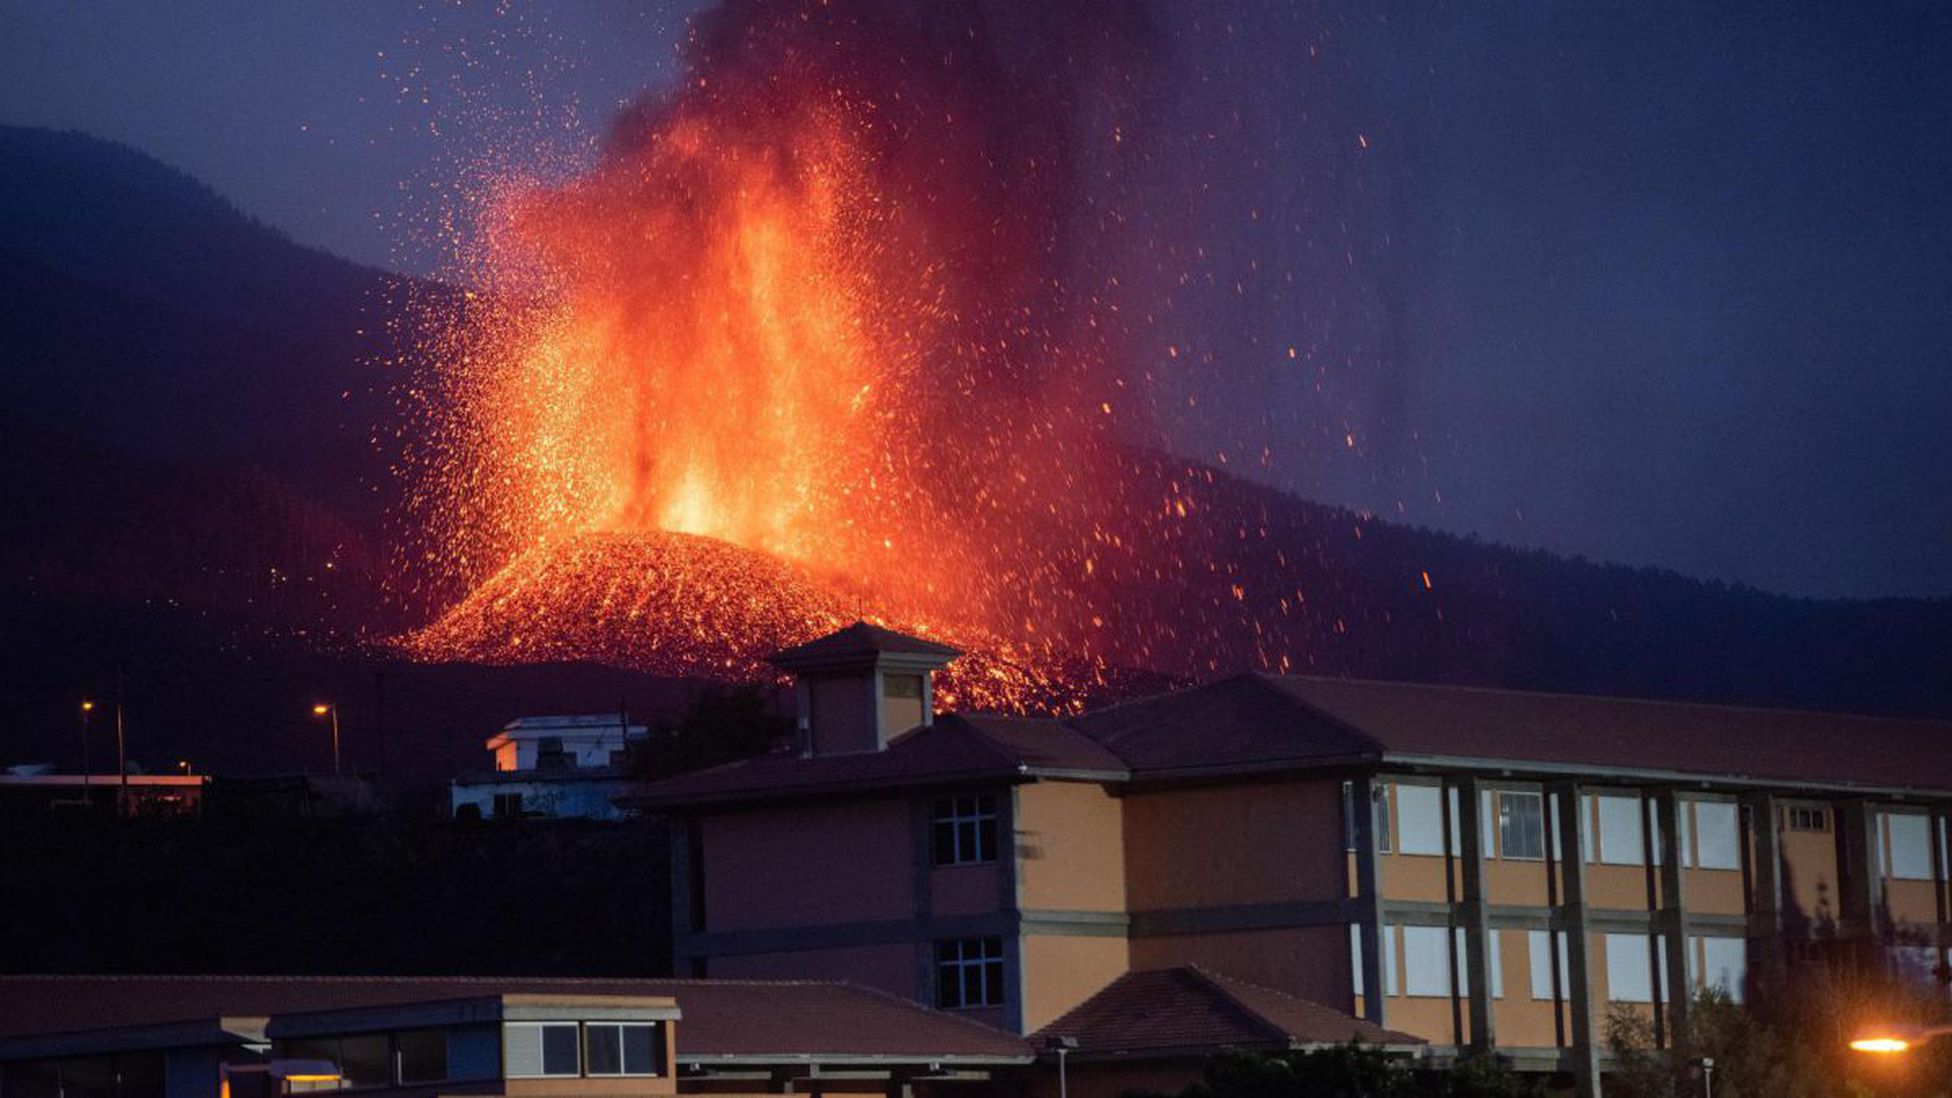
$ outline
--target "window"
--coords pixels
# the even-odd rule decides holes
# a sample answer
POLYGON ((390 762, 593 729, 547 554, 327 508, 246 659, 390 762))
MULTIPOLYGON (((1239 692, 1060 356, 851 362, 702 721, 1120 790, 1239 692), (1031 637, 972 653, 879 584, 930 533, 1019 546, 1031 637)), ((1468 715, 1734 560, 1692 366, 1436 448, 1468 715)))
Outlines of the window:
MULTIPOLYGON (((1396 960, 1396 926, 1384 923, 1379 929, 1378 937, 1385 996, 1394 996, 1399 994, 1396 960)), ((1366 995, 1361 940, 1361 928, 1359 924, 1350 924, 1353 987, 1355 995, 1366 995)))
POLYGON ((1830 830, 1829 814, 1827 808, 1812 806, 1792 806, 1786 809, 1787 826, 1790 831, 1819 832, 1826 832, 1830 830))
POLYGON ((342 1078, 332 1089, 377 1088, 393 1086, 395 1082, 392 1060, 392 1046, 388 1033, 374 1033, 298 1040, 280 1044, 280 1056, 284 1058, 326 1060, 337 1065, 342 1078))
POLYGON ((923 680, 921 675, 883 674, 883 693, 885 698, 896 699, 921 699, 923 680))
POLYGON ((1929 818, 1923 815, 1887 813, 1883 817, 1889 832, 1889 875, 1896 879, 1919 880, 1932 880, 1934 876, 1930 843, 1929 818))
POLYGON ((1741 843, 1738 808, 1734 803, 1703 801, 1693 803, 1695 825, 1694 832, 1698 866, 1703 869, 1736 870, 1741 869, 1741 843))
POLYGON ((1394 787, 1397 815, 1397 849, 1401 854, 1442 856, 1445 852, 1443 829, 1444 797, 1437 786, 1398 784, 1394 787))
POLYGON ((1371 792, 1377 853, 1392 853, 1393 833, 1386 787, 1379 784, 1372 786, 1371 792))
POLYGON ((1497 799, 1497 819, 1500 857, 1510 859, 1543 860, 1545 847, 1545 831, 1543 799, 1539 793, 1499 792, 1497 799))
POLYGON ((985 794, 957 796, 934 801, 932 815, 932 844, 935 865, 962 865, 995 862, 997 821, 995 796, 985 794))
POLYGON ((1659 960, 1650 958, 1649 936, 1644 934, 1609 934, 1604 935, 1607 972, 1608 999, 1615 1002, 1652 1003, 1653 989, 1658 978, 1663 1002, 1667 1000, 1665 939, 1656 939, 1659 960), (1658 977, 1655 971, 1658 964, 1658 977))
POLYGON ((1003 954, 1001 940, 996 937, 945 941, 937 944, 937 1005, 945 1010, 1000 1006, 1004 1003, 1003 954))
POLYGON ((1567 936, 1564 931, 1553 932, 1533 930, 1528 932, 1528 956, 1530 972, 1531 996, 1534 1000, 1553 1000, 1555 996, 1553 957, 1548 951, 1555 943, 1557 958, 1557 998, 1567 998, 1567 936))
POLYGON ((1642 824, 1641 799, 1637 796, 1598 795, 1599 862, 1606 864, 1639 865, 1644 862, 1644 834, 1642 824))
POLYGON ((619 1075, 650 1076, 658 1074, 658 1034, 656 1024, 585 1023, 585 1052, 588 1062, 587 1074, 594 1076, 610 1076, 619 1075))
POLYGON ((575 1022, 560 1023, 508 1023, 504 1025, 505 1071, 508 1078, 552 1076, 578 1076, 581 1072, 578 1026, 575 1022))
POLYGON ((1740 1003, 1746 974, 1746 941, 1741 938, 1717 937, 1703 937, 1698 939, 1702 948, 1702 969, 1699 982, 1708 988, 1716 988, 1727 994, 1733 1002, 1740 1003))
POLYGON ((403 1084, 440 1083, 448 1078, 447 1048, 446 1033, 438 1029, 424 1029, 401 1032, 395 1035, 395 1046, 399 1063, 399 1081, 403 1084))
POLYGON ((1448 928, 1429 926, 1404 926, 1403 931, 1403 974, 1405 994, 1412 997, 1448 997, 1451 992, 1450 950, 1451 936, 1448 928))

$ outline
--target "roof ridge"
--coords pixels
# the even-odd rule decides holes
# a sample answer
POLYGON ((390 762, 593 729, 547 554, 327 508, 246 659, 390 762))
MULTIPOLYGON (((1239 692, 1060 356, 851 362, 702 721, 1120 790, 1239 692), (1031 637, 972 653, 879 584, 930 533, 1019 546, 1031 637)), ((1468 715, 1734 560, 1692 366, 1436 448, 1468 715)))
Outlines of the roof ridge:
POLYGON ((871 997, 882 999, 904 1008, 921 1012, 930 1016, 952 1022, 967 1028, 973 1028, 989 1036, 998 1036, 1028 1045, 1028 1039, 963 1015, 927 1006, 912 999, 902 997, 882 989, 845 980, 834 982, 828 986, 836 986, 863 993, 871 997))
POLYGON ((1952 725, 1952 718, 1926 716, 1900 716, 1821 709, 1800 709, 1777 705, 1744 705, 1735 703, 1540 689, 1461 683, 1449 683, 1350 676, 1279 674, 1261 671, 1250 671, 1242 674, 1273 680, 1277 679, 1435 691, 1455 691, 1545 699, 1560 699, 1665 708, 1694 709, 1805 717, 1823 717, 1854 721, 1872 721, 1891 724, 1941 726, 1952 725))
POLYGON ((1354 737, 1379 755, 1388 750, 1384 743, 1368 732, 1344 720, 1340 717, 1307 700, 1281 689, 1272 676, 1262 671, 1247 671, 1231 678, 1244 679, 1265 692, 1273 695, 1286 702, 1297 706, 1341 731, 1354 737))
MULTIPOLYGON (((1240 999, 1224 982, 1227 978, 1220 974, 1212 972, 1197 964, 1186 964, 1173 971, 1184 971, 1222 998, 1224 1002, 1259 1028, 1273 1036, 1292 1041, 1300 1037, 1259 1012, 1240 999)), ((1275 991, 1277 995, 1283 994, 1268 987, 1259 990, 1275 991)), ((1251 982, 1240 981, 1256 987, 1251 982)), ((1283 995, 1291 1000, 1295 997, 1283 995)))

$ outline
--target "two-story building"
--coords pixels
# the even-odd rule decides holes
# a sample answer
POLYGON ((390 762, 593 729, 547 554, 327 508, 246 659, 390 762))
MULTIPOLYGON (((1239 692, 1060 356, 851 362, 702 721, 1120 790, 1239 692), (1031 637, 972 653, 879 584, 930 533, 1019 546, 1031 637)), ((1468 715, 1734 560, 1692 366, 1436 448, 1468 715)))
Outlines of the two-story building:
POLYGON ((632 802, 673 820, 675 954, 681 972, 718 977, 846 977, 1039 1038, 1064 1037, 1090 1019, 1117 1015, 1126 975, 1191 967, 1207 976, 1170 985, 1221 994, 1236 980, 1364 1020, 1366 1039, 1392 1041, 1380 1027, 1431 1042, 1436 1052, 1495 1048, 1521 1066, 1572 1073, 1587 1093, 1598 1089, 1604 1014, 1613 1008, 1646 1011, 1662 1034, 1684 1033, 1689 997, 1669 990, 1711 983, 1738 997, 1775 982, 1813 934, 1872 942, 1923 972, 1943 962, 1948 920, 1946 810, 1952 803, 1952 724, 1463 688, 1251 674, 1062 720, 931 713, 929 677, 954 651, 862 624, 777 657, 799 682, 800 748, 668 780, 632 802))
POLYGON ((451 811, 458 817, 516 819, 525 817, 619 820, 618 799, 634 791, 638 784, 630 776, 628 763, 630 748, 648 738, 647 726, 630 723, 622 713, 529 717, 512 720, 484 743, 493 763, 493 772, 463 775, 450 782, 451 811))

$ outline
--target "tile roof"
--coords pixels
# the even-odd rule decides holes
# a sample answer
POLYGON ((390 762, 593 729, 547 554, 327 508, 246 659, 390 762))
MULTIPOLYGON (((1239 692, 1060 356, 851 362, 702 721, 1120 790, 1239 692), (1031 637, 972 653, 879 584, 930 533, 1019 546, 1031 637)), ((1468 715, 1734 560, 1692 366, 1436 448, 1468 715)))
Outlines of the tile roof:
POLYGON ((1075 1038, 1079 1055, 1179 1054, 1218 1048, 1286 1048, 1345 1044, 1352 1040, 1382 1046, 1423 1046, 1423 1039, 1380 1027, 1324 1005, 1193 965, 1128 973, 1032 1036, 1031 1043, 1038 1047, 1053 1036, 1075 1038))
POLYGON ((1376 740, 1358 730, 1300 707, 1295 698, 1258 675, 1242 675, 1170 694, 1128 702, 1084 714, 1071 722, 1081 731, 1125 761, 1133 772, 1229 771, 1250 768, 1375 758, 1382 749, 1376 740))
POLYGON ((683 1013, 678 1032, 679 1061, 731 1058, 876 1057, 922 1060, 953 1058, 1019 1062, 1032 1057, 1024 1040, 957 1015, 931 1010, 876 990, 834 982, 579 978, 147 976, 0 976, 0 1040, 198 1021, 224 1017, 260 1016, 444 1001, 502 994, 669 996, 683 1013))
POLYGON ((1952 791, 1952 723, 1465 687, 1249 673, 1177 692, 1126 702, 1065 720, 972 714, 940 716, 931 728, 910 731, 883 752, 809 759, 793 755, 769 756, 659 782, 638 803, 648 807, 700 801, 889 788, 1023 774, 1141 780, 1381 762, 1406 756, 1538 765, 1560 769, 1656 771, 1725 780, 1952 791))
POLYGON ((1450 686, 1303 677, 1252 676, 1295 702, 1296 719, 1311 728, 1320 723, 1359 729, 1389 754, 1506 760, 1586 768, 1659 770, 1717 777, 1816 784, 1952 790, 1952 722, 1916 720, 1450 686))
POLYGON ((861 662, 871 663, 881 655, 919 657, 930 662, 945 663, 963 654, 955 648, 860 621, 803 644, 780 651, 769 658, 769 662, 786 669, 810 668, 861 662))
POLYGON ((793 752, 761 756, 666 779, 624 802, 640 807, 654 808, 694 802, 771 798, 873 788, 880 789, 987 779, 1012 779, 1021 774, 1048 771, 1103 773, 1108 779, 1123 778, 1125 769, 1115 755, 1062 722, 1035 718, 950 714, 896 737, 885 750, 807 758, 793 752))

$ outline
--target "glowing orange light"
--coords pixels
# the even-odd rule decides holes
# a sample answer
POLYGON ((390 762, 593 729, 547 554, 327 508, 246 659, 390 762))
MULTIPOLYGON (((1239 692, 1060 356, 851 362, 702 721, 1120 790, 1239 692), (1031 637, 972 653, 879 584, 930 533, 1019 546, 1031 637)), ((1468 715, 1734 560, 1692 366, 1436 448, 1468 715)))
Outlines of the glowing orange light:
POLYGON ((95 707, 95 703, 91 700, 84 700, 81 704, 81 708, 84 713, 91 712, 95 707))
POLYGON ((1883 1054, 1893 1054, 1908 1051, 1911 1046, 1909 1041, 1896 1037, 1883 1036, 1862 1038, 1851 1041, 1850 1048, 1856 1051, 1883 1054))
POLYGON ((312 707, 312 711, 315 716, 325 716, 329 714, 331 710, 330 704, 316 704, 312 707))

